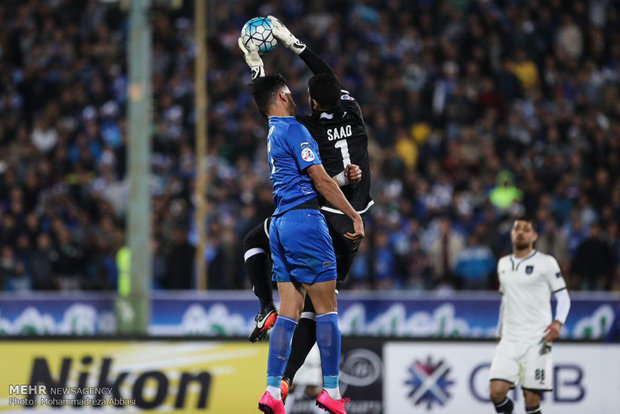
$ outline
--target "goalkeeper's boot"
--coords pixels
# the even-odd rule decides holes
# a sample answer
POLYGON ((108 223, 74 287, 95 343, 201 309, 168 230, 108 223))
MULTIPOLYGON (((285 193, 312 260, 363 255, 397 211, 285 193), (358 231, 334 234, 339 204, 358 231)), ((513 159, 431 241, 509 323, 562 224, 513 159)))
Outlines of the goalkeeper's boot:
POLYGON ((284 404, 282 400, 277 400, 267 391, 265 391, 258 403, 258 409, 263 412, 267 414, 286 414, 284 404))
POLYGON ((268 305, 259 312, 255 318, 255 326, 249 337, 249 341, 253 343, 260 340, 264 339, 270 329, 275 325, 278 314, 275 304, 271 303, 268 305))
POLYGON ((347 398, 343 398, 339 400, 335 400, 330 397, 326 390, 323 390, 316 400, 316 405, 326 411, 332 414, 346 414, 345 405, 351 401, 347 398))
POLYGON ((286 379, 282 379, 281 382, 281 398, 284 404, 286 401, 286 399, 289 391, 290 383, 286 379))

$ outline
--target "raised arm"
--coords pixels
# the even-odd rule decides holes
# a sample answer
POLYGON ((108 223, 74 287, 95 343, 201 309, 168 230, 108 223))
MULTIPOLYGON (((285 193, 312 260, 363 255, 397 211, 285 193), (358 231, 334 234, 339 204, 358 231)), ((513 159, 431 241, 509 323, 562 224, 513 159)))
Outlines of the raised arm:
POLYGON ((267 16, 273 25, 273 35, 288 48, 301 58, 315 75, 325 73, 335 76, 334 72, 328 64, 317 54, 292 34, 288 28, 280 21, 275 16, 267 16))
POLYGON ((308 175, 311 179, 317 191, 335 207, 341 211, 346 215, 353 220, 354 229, 354 233, 347 233, 343 236, 351 240, 357 240, 364 237, 364 227, 361 217, 350 204, 336 183, 326 172, 322 164, 315 164, 306 169, 308 175))

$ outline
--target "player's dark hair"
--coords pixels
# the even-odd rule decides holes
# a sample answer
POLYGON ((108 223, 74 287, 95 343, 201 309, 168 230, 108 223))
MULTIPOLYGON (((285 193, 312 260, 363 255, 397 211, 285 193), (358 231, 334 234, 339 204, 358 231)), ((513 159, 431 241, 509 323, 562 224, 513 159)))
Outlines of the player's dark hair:
POLYGON ((329 110, 335 107, 340 103, 341 91, 341 85, 334 75, 326 73, 324 73, 313 76, 308 82, 310 98, 315 100, 321 109, 329 110))
POLYGON ((266 117, 272 100, 272 99, 283 87, 287 86, 285 78, 279 74, 273 74, 257 78, 252 84, 252 95, 261 113, 266 117))
POLYGON ((527 216, 518 216, 514 221, 514 222, 519 221, 529 222, 534 232, 538 232, 538 225, 536 221, 536 220, 531 217, 527 216))

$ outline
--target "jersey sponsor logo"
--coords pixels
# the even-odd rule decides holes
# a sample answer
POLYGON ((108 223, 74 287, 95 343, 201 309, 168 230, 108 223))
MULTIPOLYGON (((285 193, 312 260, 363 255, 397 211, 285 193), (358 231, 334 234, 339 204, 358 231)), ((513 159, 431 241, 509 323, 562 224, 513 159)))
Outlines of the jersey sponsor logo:
POLYGON ((315 160, 315 155, 311 148, 307 147, 306 147, 302 149, 301 154, 302 159, 307 162, 311 162, 311 161, 315 160))
POLYGON ((352 127, 351 125, 348 125, 344 126, 327 129, 328 140, 331 141, 352 136, 352 127))
POLYGON ((527 265, 525 269, 525 273, 529 275, 530 274, 532 274, 534 270, 534 266, 532 265, 527 265))
POLYGON ((448 389, 455 383, 450 377, 451 368, 445 361, 441 360, 435 363, 430 355, 425 361, 416 360, 408 369, 408 380, 404 382, 410 389, 408 397, 414 406, 425 405, 427 410, 432 410, 434 403, 443 406, 448 401, 451 396, 448 389))

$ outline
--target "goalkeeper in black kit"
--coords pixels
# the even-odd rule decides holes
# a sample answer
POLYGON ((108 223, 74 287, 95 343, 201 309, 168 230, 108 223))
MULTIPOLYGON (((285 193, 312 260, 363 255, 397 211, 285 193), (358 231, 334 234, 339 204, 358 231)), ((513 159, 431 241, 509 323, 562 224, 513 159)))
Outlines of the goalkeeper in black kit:
MULTIPOLYGON (((368 138, 360 106, 342 86, 329 65, 297 38, 276 18, 268 16, 274 26, 273 34, 279 41, 296 54, 305 62, 314 75, 308 82, 309 102, 313 113, 296 117, 309 131, 318 144, 320 155, 327 173, 337 181, 347 199, 360 215, 367 212, 373 203, 370 193, 370 169, 367 145, 368 138)), ((271 218, 267 219, 247 234, 243 245, 245 266, 255 293, 261 304, 261 309, 256 318, 256 326, 248 339, 252 342, 263 339, 276 320, 277 310, 273 302, 269 240, 269 226, 271 218)), ((325 200, 321 200, 321 210, 327 221, 336 254, 337 268, 337 289, 341 287, 349 272, 360 243, 345 238, 344 234, 353 231, 353 223, 349 218, 325 200)), ((285 398, 292 380, 316 341, 316 315, 311 300, 307 296, 304 308, 292 341, 292 349, 282 381, 282 397, 285 398)), ((264 65, 258 53, 248 50, 239 38, 239 46, 251 70, 253 80, 264 75, 264 65)))

